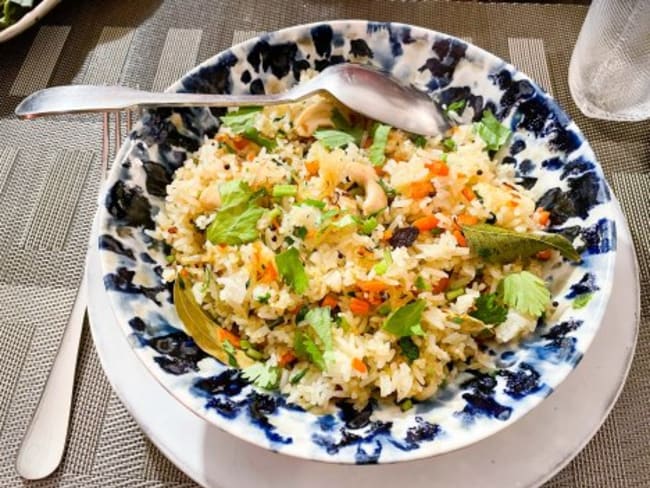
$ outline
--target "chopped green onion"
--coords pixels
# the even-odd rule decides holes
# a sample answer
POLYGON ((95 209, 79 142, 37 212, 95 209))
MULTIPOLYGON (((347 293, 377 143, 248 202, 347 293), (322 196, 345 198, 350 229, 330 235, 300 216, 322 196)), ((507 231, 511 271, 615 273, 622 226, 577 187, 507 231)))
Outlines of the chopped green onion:
POLYGON ((308 368, 306 368, 301 371, 297 373, 289 379, 290 384, 295 385, 300 382, 301 379, 305 376, 308 371, 308 368))
POLYGON ((272 192, 272 196, 275 198, 287 197, 291 197, 296 195, 298 191, 298 186, 296 185, 282 184, 278 184, 273 186, 272 192))
POLYGON ((325 208, 326 204, 325 202, 313 199, 307 199, 300 203, 302 204, 314 207, 320 209, 321 209, 325 208))
POLYGON ((431 284, 425 281, 423 277, 419 275, 416 279, 415 284, 416 288, 421 291, 428 291, 432 289, 431 284))
POLYGON ((413 407, 413 403, 411 399, 404 399, 400 404, 400 408, 402 412, 405 412, 409 410, 413 407))
POLYGON ((453 289, 448 291, 445 293, 445 297, 448 301, 452 301, 464 294, 465 294, 465 289, 463 288, 456 288, 458 289, 453 289))
POLYGON ((457 145, 455 141, 451 138, 445 138, 442 142, 443 147, 449 152, 453 152, 457 149, 457 145))
POLYGON ((175 260, 175 256, 173 255, 167 255, 165 258, 166 262, 170 264, 174 262, 175 260))
POLYGON ((245 350, 245 354, 252 359, 256 360, 260 360, 264 357, 262 353, 253 348, 249 348, 245 350))
POLYGON ((384 256, 382 260, 378 263, 374 265, 373 269, 377 275, 381 276, 386 273, 390 265, 393 263, 391 251, 385 248, 384 252, 384 256))

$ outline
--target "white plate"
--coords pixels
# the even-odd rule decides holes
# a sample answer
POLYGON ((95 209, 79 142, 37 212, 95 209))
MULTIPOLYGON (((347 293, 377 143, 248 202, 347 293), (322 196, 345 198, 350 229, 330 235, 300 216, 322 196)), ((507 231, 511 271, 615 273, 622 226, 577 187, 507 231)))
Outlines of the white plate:
POLYGON ((601 328, 581 363, 548 399, 512 426, 480 442, 458 451, 414 462, 365 467, 328 464, 282 456, 246 443, 217 429, 193 414, 169 394, 151 375, 136 356, 116 322, 103 286, 94 234, 88 259, 89 313, 92 333, 102 365, 116 393, 150 439, 175 465, 198 483, 207 487, 334 487, 338 488, 368 486, 375 488, 402 485, 407 479, 409 488, 464 487, 520 487, 539 486, 566 465, 586 444, 601 426, 618 397, 628 373, 637 339, 639 312, 639 279, 634 249, 626 222, 619 208, 616 220, 619 236, 613 291, 601 328))
POLYGON ((60 0, 43 0, 42 2, 22 17, 19 21, 5 29, 0 31, 0 43, 8 40, 20 34, 38 22, 52 9, 62 1, 60 0))

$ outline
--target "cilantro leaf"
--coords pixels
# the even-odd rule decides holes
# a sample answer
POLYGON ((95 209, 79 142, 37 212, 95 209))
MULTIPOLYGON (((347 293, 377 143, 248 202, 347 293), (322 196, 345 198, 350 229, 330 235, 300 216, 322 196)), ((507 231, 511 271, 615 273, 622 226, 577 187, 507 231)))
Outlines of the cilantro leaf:
POLYGON ((332 333, 331 329, 333 324, 331 317, 330 310, 328 307, 319 307, 312 309, 306 314, 305 319, 313 329, 324 346, 325 351, 333 350, 332 333))
POLYGON ((226 353, 228 357, 228 362, 230 366, 235 367, 239 366, 235 356, 236 352, 234 347, 229 340, 224 340, 222 343, 222 348, 226 353))
POLYGON ((298 358, 305 358, 309 360, 324 371, 326 369, 326 365, 323 354, 315 343, 310 337, 299 330, 296 333, 294 339, 294 350, 298 358))
POLYGON ((446 138, 442 140, 442 142, 443 148, 448 152, 452 152, 456 151, 457 147, 457 145, 455 141, 451 138, 446 138))
POLYGON ((373 140, 372 144, 368 150, 370 160, 374 166, 381 166, 385 161, 385 152, 389 133, 391 129, 391 126, 380 124, 376 124, 373 134, 373 140))
POLYGON ((476 300, 474 304, 476 308, 475 310, 468 314, 486 324, 500 324, 506 320, 508 309, 498 302, 497 296, 495 293, 481 294, 476 300))
POLYGON ((551 295, 544 281, 535 275, 527 271, 520 272, 507 275, 502 279, 497 288, 497 293, 500 299, 507 305, 522 313, 531 315, 535 317, 541 316, 551 302, 551 295))
POLYGON ((407 358, 409 363, 410 363, 419 358, 420 354, 419 348, 414 342, 411 337, 406 336, 399 339, 398 344, 400 347, 402 354, 407 358))
POLYGON ((399 337, 415 335, 424 335, 421 325, 421 319, 425 306, 425 300, 417 300, 407 305, 403 306, 393 313, 385 322, 382 328, 388 332, 399 337))
POLYGON ((505 263, 514 261, 519 258, 529 257, 540 251, 550 248, 558 249, 565 258, 575 261, 580 261, 580 256, 571 243, 563 236, 559 234, 541 233, 521 233, 489 224, 478 224, 470 226, 463 226, 462 229, 471 250, 487 261, 499 263, 505 263))
POLYGON ((275 256, 275 260, 278 271, 286 283, 298 294, 303 294, 308 288, 309 281, 303 264, 300 259, 298 250, 292 247, 287 250, 275 256))
POLYGON ((466 100, 458 100, 448 105, 445 111, 446 114, 455 113, 459 115, 461 115, 464 109, 466 104, 466 100))
POLYGON ((376 217, 370 217, 368 218, 360 221, 360 229, 362 233, 366 235, 370 235, 378 225, 378 221, 377 221, 376 217))
POLYGON ((348 145, 355 142, 354 136, 340 130, 324 129, 319 129, 314 132, 314 137, 322 143, 326 148, 332 149, 348 145))
POLYGON ((427 142, 427 140, 425 136, 419 135, 413 135, 411 138, 416 147, 421 148, 425 147, 427 142))
POLYGON ((226 126, 231 128, 236 133, 241 133, 250 128, 253 128, 255 122, 258 115, 263 109, 260 107, 243 107, 235 111, 230 112, 226 115, 220 117, 221 122, 226 126))
POLYGON ((593 292, 589 292, 578 295, 575 298, 572 305, 573 310, 574 309, 580 309, 585 307, 593 297, 593 292))
POLYGON ((263 295, 258 296, 255 298, 259 303, 264 304, 268 304, 271 297, 271 294, 268 292, 263 295))
POLYGON ((280 377, 278 367, 267 364, 257 362, 242 370, 242 374, 243 378, 251 382, 257 387, 269 390, 277 389, 280 377))
POLYGON ((253 197, 254 193, 248 183, 242 180, 232 180, 219 185, 219 193, 221 202, 220 205, 220 210, 224 210, 232 207, 236 207, 242 204, 249 202, 253 197))
POLYGON ((363 128, 359 126, 353 126, 349 124, 347 120, 340 111, 336 107, 332 111, 332 115, 331 120, 334 125, 336 129, 346 133, 352 136, 356 144, 359 145, 361 141, 363 134, 363 128))
POLYGON ((214 244, 220 244, 239 245, 256 240, 259 236, 259 232, 256 227, 258 221, 264 213, 265 209, 255 205, 247 206, 242 206, 244 205, 217 212, 215 219, 210 224, 206 233, 208 240, 214 244))
POLYGON ((483 116, 480 122, 475 123, 474 127, 476 132, 486 144, 488 150, 492 150, 497 151, 507 140, 511 134, 511 130, 500 123, 496 118, 491 111, 484 111, 483 116))

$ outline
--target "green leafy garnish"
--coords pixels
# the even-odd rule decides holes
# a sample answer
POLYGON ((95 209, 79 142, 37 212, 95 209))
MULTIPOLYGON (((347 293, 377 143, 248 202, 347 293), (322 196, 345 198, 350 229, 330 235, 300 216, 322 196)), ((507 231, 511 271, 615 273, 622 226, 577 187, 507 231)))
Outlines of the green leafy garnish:
POLYGON ((373 266, 373 269, 378 276, 385 274, 388 270, 389 266, 393 263, 391 251, 389 249, 385 249, 383 255, 383 260, 373 266))
POLYGON ((296 196, 298 191, 298 186, 289 184, 278 184, 273 186, 272 191, 272 195, 274 198, 278 198, 296 196))
POLYGON ((272 295, 268 292, 263 295, 258 296, 254 299, 257 299, 255 300, 262 304, 268 304, 271 296, 272 295))
POLYGON ((337 130, 344 132, 350 135, 354 138, 354 142, 358 145, 360 144, 363 134, 363 128, 359 126, 353 126, 349 124, 347 120, 337 108, 333 108, 331 120, 337 130))
POLYGON ((460 115, 461 114, 462 114, 466 104, 466 100, 458 100, 448 105, 444 112, 448 114, 453 113, 460 115))
POLYGON ((326 369, 326 365, 323 354, 314 341, 309 336, 298 330, 295 335, 294 340, 294 350, 297 356, 297 357, 307 359, 313 363, 323 371, 326 369))
POLYGON ((551 295, 544 281, 535 275, 527 271, 520 271, 522 272, 510 274, 502 279, 497 288, 497 292, 500 299, 508 306, 513 308, 522 313, 537 317, 542 315, 551 302, 551 295))
POLYGON ((300 259, 298 250, 292 247, 287 250, 275 256, 275 260, 278 271, 286 283, 298 294, 303 294, 308 288, 308 283, 309 281, 303 264, 300 259))
POLYGON ((412 140, 416 147, 422 148, 426 146, 427 141, 426 137, 421 135, 416 135, 414 136, 413 136, 412 140))
POLYGON ((465 290, 464 286, 459 288, 451 289, 446 292, 445 293, 445 297, 447 301, 452 301, 464 294, 465 294, 465 290))
POLYGON ((418 300, 401 307, 390 316, 384 323, 382 328, 388 332, 399 337, 418 335, 424 335, 421 325, 421 318, 426 304, 424 300, 418 300))
POLYGON ((457 147, 457 145, 455 141, 451 138, 446 138, 442 140, 442 143, 443 147, 446 151, 451 152, 456 151, 457 147))
POLYGON ((294 229, 294 230, 293 234, 300 239, 304 240, 308 233, 308 229, 303 226, 299 226, 294 229))
POLYGON ((486 324, 498 324, 502 323, 506 320, 508 309, 499 302, 497 294, 493 293, 479 295, 474 304, 476 309, 468 314, 486 324))
POLYGON ((556 249, 566 258, 575 261, 580 261, 580 256, 571 243, 563 236, 559 234, 541 233, 520 233, 490 224, 478 224, 470 226, 463 226, 462 229, 471 250, 487 261, 498 263, 505 263, 514 261, 519 258, 529 257, 540 251, 550 248, 556 249))
POLYGON ((237 360, 235 356, 236 355, 236 351, 233 345, 228 340, 224 340, 222 344, 222 348, 226 353, 228 357, 228 361, 229 365, 233 367, 237 367, 239 366, 237 360))
POLYGON ((377 313, 382 316, 387 316, 391 313, 392 309, 389 303, 384 303, 377 309, 377 313))
POLYGON ((373 134, 373 140, 372 144, 368 150, 369 158, 374 166, 381 166, 385 161, 385 152, 389 133, 391 129, 391 126, 380 124, 376 124, 373 134))
POLYGON ((379 184, 382 188, 388 199, 389 198, 394 198, 397 194, 396 190, 389 186, 383 179, 379 179, 378 182, 379 184))
POLYGON ((235 111, 229 112, 227 115, 220 117, 221 122, 226 126, 232 129, 236 133, 241 133, 250 128, 253 128, 255 122, 258 115, 262 110, 262 107, 244 107, 235 111))
POLYGON ((432 288, 431 284, 426 281, 422 276, 418 276, 416 279, 415 283, 416 289, 420 290, 421 291, 428 291, 432 289, 432 288))
POLYGON ((573 302, 572 307, 575 309, 580 309, 585 307, 593 297, 593 293, 591 292, 587 292, 576 296, 573 302))
POLYGON ((278 366, 273 366, 259 362, 257 362, 252 365, 242 370, 242 374, 243 378, 251 382, 256 386, 263 389, 272 390, 278 387, 279 380, 280 378, 278 366))
POLYGON ((510 129, 502 125, 496 118, 491 111, 487 110, 483 114, 481 121, 474 124, 474 128, 476 132, 486 144, 487 149, 497 151, 507 140, 511 133, 510 129))
POLYGON ((212 244, 220 244, 239 245, 256 240, 259 236, 259 232, 256 227, 258 221, 266 210, 255 203, 259 194, 252 191, 246 182, 238 180, 220 184, 219 189, 221 200, 221 206, 215 217, 206 230, 206 237, 212 244))
POLYGON ((353 216, 354 221, 359 225, 359 229, 361 233, 366 235, 370 235, 378 225, 378 221, 376 217, 372 216, 366 219, 362 219, 359 217, 353 216))
POLYGON ((410 399, 408 398, 399 403, 400 409, 403 412, 405 412, 409 410, 413 407, 413 401, 410 399))
POLYGON ((314 137, 326 147, 330 149, 333 149, 347 145, 355 142, 354 136, 340 130, 324 129, 319 129, 314 132, 314 137))
POLYGON ((411 337, 407 336, 399 339, 398 344, 400 347, 402 353, 407 359, 410 363, 419 358, 420 354, 419 348, 414 342, 411 337))
POLYGON ((305 319, 317 335, 323 345, 325 351, 331 351, 333 347, 332 340, 332 333, 331 329, 333 325, 329 307, 319 307, 312 309, 306 314, 305 319))
POLYGON ((277 148, 277 141, 273 139, 268 138, 262 135, 257 129, 253 127, 249 127, 243 131, 242 135, 247 139, 253 142, 258 145, 267 149, 267 151, 272 151, 277 148))
POLYGON ((301 379, 305 376, 308 371, 308 368, 306 368, 301 371, 297 373, 289 379, 290 384, 295 385, 300 382, 301 379))

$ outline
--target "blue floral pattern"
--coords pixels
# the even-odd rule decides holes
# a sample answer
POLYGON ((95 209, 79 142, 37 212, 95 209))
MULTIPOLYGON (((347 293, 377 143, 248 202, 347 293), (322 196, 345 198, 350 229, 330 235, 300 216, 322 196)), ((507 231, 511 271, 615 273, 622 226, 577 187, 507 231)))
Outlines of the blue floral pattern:
POLYGON ((99 247, 105 284, 113 307, 138 356, 158 380, 187 407, 232 434, 274 451, 316 460, 363 464, 401 461, 438 454, 476 442, 514 422, 546 397, 580 361, 596 332, 608 298, 615 256, 616 236, 610 192, 589 145, 576 126, 551 97, 513 67, 481 49, 444 34, 400 24, 357 21, 335 21, 286 29, 245 42, 208 60, 178 81, 171 89, 182 92, 263 94, 270 85, 288 87, 296 83, 305 69, 319 70, 341 62, 370 63, 425 91, 444 104, 465 100, 464 121, 479 120, 487 109, 514 131, 507 151, 498 156, 502 164, 513 165, 519 182, 535 194, 538 206, 551 212, 551 230, 570 238, 582 253, 582 262, 547 270, 547 276, 556 297, 556 312, 539 323, 534 335, 517 346, 485 347, 495 358, 497 369, 491 373, 464 371, 433 398, 403 413, 397 406, 374 402, 359 412, 342 402, 332 414, 316 414, 287 403, 281 395, 255 390, 239 373, 203 353, 186 333, 173 308, 171 287, 161 279, 166 245, 151 238, 147 232, 154 227, 154 217, 164 203, 165 189, 175 171, 191 153, 216 132, 223 109, 159 109, 147 111, 116 159, 100 211, 99 247), (573 300, 588 293, 591 298, 583 308, 572 308, 573 300))

